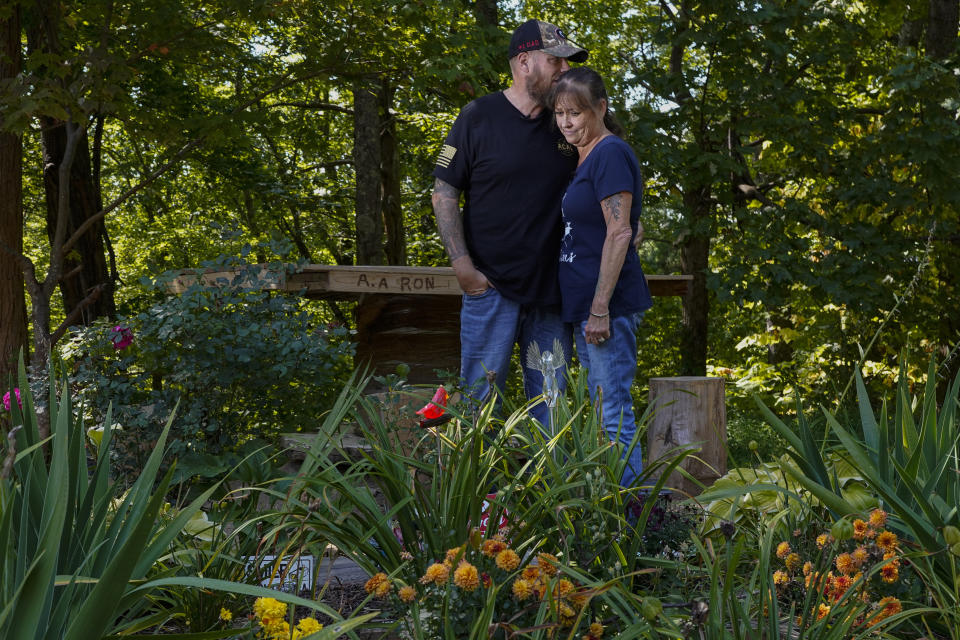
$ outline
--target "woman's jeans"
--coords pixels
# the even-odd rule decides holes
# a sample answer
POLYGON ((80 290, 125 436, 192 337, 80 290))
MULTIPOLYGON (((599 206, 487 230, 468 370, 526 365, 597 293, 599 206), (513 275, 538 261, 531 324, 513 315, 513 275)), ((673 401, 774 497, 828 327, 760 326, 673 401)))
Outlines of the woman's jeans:
POLYGON ((642 450, 639 442, 633 443, 636 432, 636 423, 630 391, 637 366, 637 346, 636 331, 644 315, 642 311, 635 314, 611 318, 610 323, 611 336, 600 345, 588 344, 584 336, 585 321, 574 330, 578 357, 582 367, 587 369, 589 389, 591 399, 600 412, 600 419, 611 441, 620 443, 623 447, 622 457, 627 463, 620 482, 623 487, 631 487, 642 470, 642 450), (602 401, 598 403, 598 388, 602 401))

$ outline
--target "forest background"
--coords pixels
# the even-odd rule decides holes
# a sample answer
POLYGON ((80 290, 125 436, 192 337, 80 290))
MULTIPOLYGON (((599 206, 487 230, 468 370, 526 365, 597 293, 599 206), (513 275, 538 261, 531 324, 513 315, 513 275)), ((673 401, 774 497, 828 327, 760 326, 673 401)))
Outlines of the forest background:
MULTIPOLYGON (((334 264, 445 265, 430 204, 434 158, 458 109, 472 98, 507 86, 506 47, 512 27, 531 15, 556 23, 591 53, 589 63, 607 79, 612 105, 645 169, 643 265, 647 273, 691 274, 694 282, 685 298, 659 298, 641 333, 640 376, 723 374, 742 397, 755 391, 790 406, 796 392, 813 399, 837 398, 858 365, 876 386, 892 382, 902 353, 920 378, 932 353, 945 380, 958 371, 960 276, 960 63, 957 50, 958 2, 949 0, 590 1, 346 0, 83 1, 2 0, 0 14, 0 375, 4 381, 22 346, 40 363, 71 327, 134 316, 162 295, 141 280, 227 255, 259 262, 279 260, 334 264)), ((350 324, 348 304, 315 303, 317 316, 350 324)))

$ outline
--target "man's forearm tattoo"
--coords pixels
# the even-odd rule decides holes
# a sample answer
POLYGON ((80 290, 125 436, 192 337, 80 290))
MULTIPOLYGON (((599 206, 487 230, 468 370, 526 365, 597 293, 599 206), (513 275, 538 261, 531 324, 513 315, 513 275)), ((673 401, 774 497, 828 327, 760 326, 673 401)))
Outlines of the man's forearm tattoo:
POLYGON ((460 191, 442 180, 436 178, 432 200, 433 206, 440 235, 451 262, 468 254, 465 243, 462 220, 459 205, 460 191))

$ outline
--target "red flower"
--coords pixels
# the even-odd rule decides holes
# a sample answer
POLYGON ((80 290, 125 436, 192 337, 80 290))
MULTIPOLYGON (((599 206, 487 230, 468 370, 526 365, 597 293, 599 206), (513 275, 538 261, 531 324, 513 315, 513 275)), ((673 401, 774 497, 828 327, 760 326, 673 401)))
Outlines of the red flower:
POLYGON ((449 396, 443 385, 440 385, 434 395, 432 401, 416 412, 421 418, 421 424, 426 420, 430 420, 438 418, 444 414, 445 409, 449 396))
POLYGON ((129 346, 133 341, 134 337, 131 329, 121 325, 113 327, 111 338, 114 350, 122 350, 129 346))

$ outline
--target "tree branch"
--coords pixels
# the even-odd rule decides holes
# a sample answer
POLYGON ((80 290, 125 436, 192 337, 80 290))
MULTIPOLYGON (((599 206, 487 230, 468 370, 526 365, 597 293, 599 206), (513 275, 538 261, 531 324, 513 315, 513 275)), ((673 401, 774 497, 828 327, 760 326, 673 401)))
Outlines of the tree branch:
POLYGON ((349 108, 329 103, 315 102, 289 101, 284 102, 276 102, 265 106, 270 108, 287 106, 305 109, 310 109, 322 111, 333 111, 353 115, 353 110, 349 108))
POLYGON ((89 294, 82 300, 78 304, 50 336, 50 345, 56 344, 66 331, 82 314, 85 309, 96 301, 107 287, 107 283, 102 283, 92 288, 89 294))

